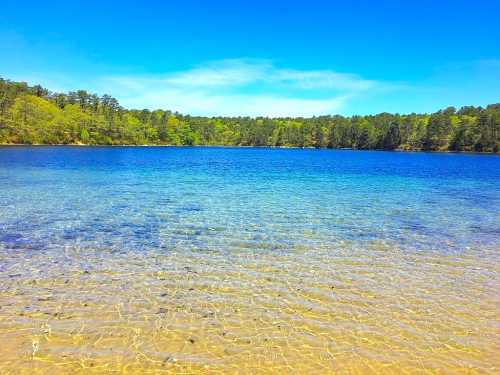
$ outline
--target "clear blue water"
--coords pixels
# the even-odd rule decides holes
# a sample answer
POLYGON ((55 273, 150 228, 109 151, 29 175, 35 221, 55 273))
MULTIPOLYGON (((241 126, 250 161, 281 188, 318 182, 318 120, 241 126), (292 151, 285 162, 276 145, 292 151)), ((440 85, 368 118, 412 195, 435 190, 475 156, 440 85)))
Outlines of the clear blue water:
POLYGON ((437 251, 441 253, 497 250, 500 245, 500 156, 493 155, 248 148, 74 147, 1 147, 0 155, 0 250, 15 249, 33 251, 71 247, 123 251, 179 251, 194 250, 287 252, 310 248, 334 249, 337 243, 352 243, 358 246, 381 244, 409 251, 437 251))
POLYGON ((122 373, 311 373, 459 373, 467 370, 498 374, 498 316, 500 276, 500 156, 492 155, 242 148, 66 147, 0 147, 0 373, 87 373, 92 370, 122 373))

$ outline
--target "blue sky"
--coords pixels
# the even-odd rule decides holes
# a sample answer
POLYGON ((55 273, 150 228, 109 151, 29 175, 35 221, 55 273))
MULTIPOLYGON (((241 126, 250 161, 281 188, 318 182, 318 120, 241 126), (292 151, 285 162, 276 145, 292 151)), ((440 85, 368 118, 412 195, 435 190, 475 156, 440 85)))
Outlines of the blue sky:
POLYGON ((324 114, 366 114, 386 111, 403 113, 432 111, 451 105, 483 105, 500 101, 500 1, 423 0, 419 1, 287 1, 283 0, 251 1, 92 1, 17 1, 3 0, 0 15, 0 77, 42 84, 53 91, 65 91, 83 88, 96 93, 113 95, 127 108, 164 108, 197 115, 231 115, 308 116, 324 114))

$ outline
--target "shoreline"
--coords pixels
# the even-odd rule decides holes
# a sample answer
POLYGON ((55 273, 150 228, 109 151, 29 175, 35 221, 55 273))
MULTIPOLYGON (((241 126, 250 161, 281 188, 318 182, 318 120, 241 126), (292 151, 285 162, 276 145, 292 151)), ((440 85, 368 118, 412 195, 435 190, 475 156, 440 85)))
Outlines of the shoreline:
POLYGON ((285 146, 253 146, 231 145, 176 145, 154 144, 129 144, 117 145, 95 144, 81 144, 77 143, 71 144, 34 144, 0 143, 0 147, 71 147, 94 148, 103 148, 107 147, 116 148, 125 148, 130 147, 141 148, 153 148, 157 147, 174 148, 242 148, 273 149, 299 149, 322 150, 349 151, 366 151, 389 152, 428 153, 440 153, 473 154, 500 155, 500 152, 474 151, 464 151, 446 150, 440 151, 436 150, 400 149, 367 149, 345 148, 331 148, 323 147, 319 148, 313 147, 285 146))

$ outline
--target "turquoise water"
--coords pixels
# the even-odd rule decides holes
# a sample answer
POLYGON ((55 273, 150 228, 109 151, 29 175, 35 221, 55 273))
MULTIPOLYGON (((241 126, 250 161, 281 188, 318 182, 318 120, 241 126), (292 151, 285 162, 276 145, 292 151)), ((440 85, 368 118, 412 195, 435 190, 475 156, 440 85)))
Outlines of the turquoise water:
POLYGON ((240 248, 267 251, 287 251, 309 247, 330 247, 341 241, 367 242, 380 241, 411 251, 465 252, 469 249, 490 249, 500 246, 500 157, 493 155, 373 152, 285 149, 229 148, 148 148, 6 147, 0 150, 0 248, 33 251, 77 246, 84 248, 113 250, 162 251, 193 249, 228 251, 240 248))
POLYGON ((500 156, 492 155, 247 148, 61 147, 0 147, 0 374, 128 373, 133 374, 215 374, 219 373, 270 374, 448 373, 452 374, 499 373, 500 261, 500 156))

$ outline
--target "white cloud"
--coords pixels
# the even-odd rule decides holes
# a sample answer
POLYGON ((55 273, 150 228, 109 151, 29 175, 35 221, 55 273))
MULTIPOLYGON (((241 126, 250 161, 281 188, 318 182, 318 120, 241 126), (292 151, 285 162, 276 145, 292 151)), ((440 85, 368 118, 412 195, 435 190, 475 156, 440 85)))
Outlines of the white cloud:
POLYGON ((173 89, 146 93, 140 96, 132 96, 119 101, 127 108, 167 108, 171 110, 193 115, 224 116, 246 116, 301 117, 307 117, 339 111, 349 96, 339 96, 323 99, 307 99, 268 95, 223 94, 225 95, 210 94, 204 91, 189 91, 173 89))
POLYGON ((353 74, 339 73, 325 70, 309 71, 287 70, 275 70, 275 81, 287 83, 305 89, 312 89, 321 88, 342 90, 355 91, 364 91, 375 87, 380 84, 376 81, 366 80, 361 78, 353 74))
POLYGON ((361 93, 383 87, 382 83, 365 79, 353 74, 340 73, 328 70, 296 70, 280 68, 265 60, 232 59, 212 62, 187 70, 164 75, 150 76, 115 76, 103 78, 101 83, 103 88, 115 95, 126 108, 163 108, 194 115, 229 116, 309 116, 338 113, 349 99, 361 93))
POLYGON ((257 61, 253 63, 249 61, 241 60, 221 60, 223 61, 214 62, 183 72, 175 73, 169 76, 165 79, 165 83, 177 86, 196 87, 209 87, 236 86, 248 84, 254 82, 269 79, 269 74, 268 70, 272 67, 266 63, 257 61))

